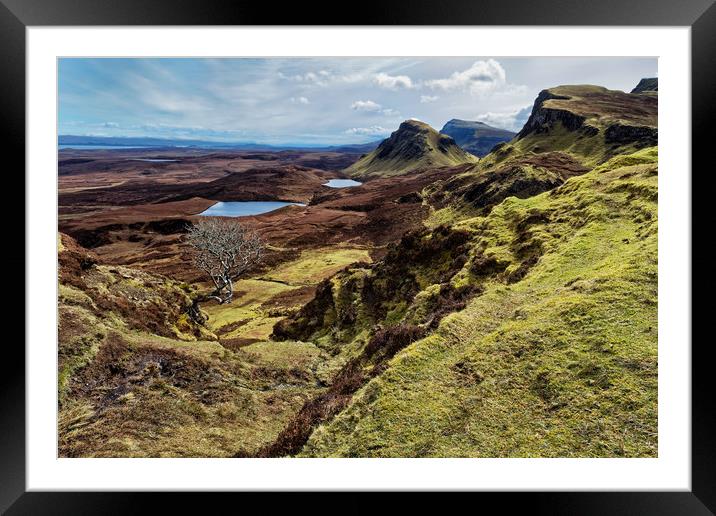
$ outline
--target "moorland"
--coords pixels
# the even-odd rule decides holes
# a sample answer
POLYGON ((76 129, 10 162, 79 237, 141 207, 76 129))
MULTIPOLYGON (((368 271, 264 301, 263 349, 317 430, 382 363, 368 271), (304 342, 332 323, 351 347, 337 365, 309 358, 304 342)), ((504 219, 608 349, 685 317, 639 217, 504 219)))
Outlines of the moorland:
POLYGON ((454 138, 416 120, 405 120, 388 139, 364 148, 262 150, 159 147, 91 150, 61 148, 58 159, 58 254, 59 266, 58 431, 59 455, 69 457, 648 457, 657 456, 657 94, 656 80, 630 93, 586 85, 553 87, 539 93, 526 125, 516 134, 453 119, 454 138), (216 202, 289 202, 279 209, 235 219, 266 242, 263 260, 236 281, 232 303, 204 303, 205 323, 189 316, 194 299, 210 285, 193 265, 185 232, 216 202), (340 189, 325 185, 333 179, 350 179, 361 184, 340 189))

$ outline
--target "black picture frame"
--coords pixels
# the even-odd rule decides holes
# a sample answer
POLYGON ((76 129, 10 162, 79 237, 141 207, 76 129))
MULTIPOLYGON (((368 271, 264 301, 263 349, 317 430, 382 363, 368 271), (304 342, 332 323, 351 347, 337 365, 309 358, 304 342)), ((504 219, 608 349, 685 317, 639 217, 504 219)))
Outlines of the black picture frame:
MULTIPOLYGON (((706 167, 712 145, 710 128, 715 122, 714 95, 716 80, 716 9, 713 0, 691 0, 676 2, 665 0, 534 0, 517 5, 503 0, 455 0, 399 2, 395 0, 365 0, 349 16, 339 16, 338 3, 302 2, 280 4, 264 2, 187 0, 0 0, 0 49, 3 84, 0 94, 2 138, 6 156, 18 164, 5 169, 6 188, 13 188, 13 197, 23 203, 25 188, 21 171, 25 164, 25 64, 26 26, 145 25, 345 25, 349 20, 351 25, 464 25, 691 26, 692 114, 692 143, 693 169, 700 172, 692 174, 692 266, 706 271, 705 254, 699 257, 693 252, 707 231, 716 218, 704 209, 709 207, 707 179, 713 182, 713 172, 706 167), (699 188, 693 188, 694 178, 699 177, 699 188)), ((672 345, 691 345, 692 365, 692 490, 688 492, 553 493, 480 493, 481 500, 500 504, 501 510, 525 509, 537 514, 713 514, 716 510, 716 431, 711 393, 712 362, 708 358, 711 339, 692 339, 693 343, 668 343, 672 345)), ((199 500, 189 500, 189 494, 169 493, 116 493, 25 492, 25 354, 18 340, 5 336, 0 395, 0 509, 10 514, 121 514, 148 511, 156 497, 167 513, 174 507, 188 509, 190 501, 202 503, 210 494, 195 494, 199 500)), ((698 304, 696 293, 712 289, 712 275, 705 274, 692 289, 692 334, 707 318, 708 303, 698 304)), ((375 495, 354 493, 341 501, 341 512, 373 512, 375 495)), ((26 241, 24 224, 6 224, 4 237, 14 242, 26 241)), ((261 504, 260 494, 221 494, 221 498, 242 496, 242 506, 261 504)), ((285 500, 296 505, 296 495, 271 495, 276 508, 285 500)), ((25 261, 24 247, 10 259, 15 270, 25 261)), ((412 503, 424 504, 422 495, 412 495, 412 503)), ((672 171, 688 179, 688 171, 672 171)))

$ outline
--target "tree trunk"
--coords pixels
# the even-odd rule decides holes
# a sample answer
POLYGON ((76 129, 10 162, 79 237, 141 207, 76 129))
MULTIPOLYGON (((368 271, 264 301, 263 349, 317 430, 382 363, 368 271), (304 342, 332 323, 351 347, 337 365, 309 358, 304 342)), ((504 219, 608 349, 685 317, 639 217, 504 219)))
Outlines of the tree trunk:
POLYGON ((187 312, 190 317, 194 322, 198 324, 203 325, 207 322, 207 318, 201 310, 200 303, 205 300, 205 296, 199 296, 193 300, 191 306, 187 312))
POLYGON ((232 301, 233 297, 233 283, 231 279, 232 278, 228 278, 226 284, 228 291, 225 302, 229 303, 232 301))

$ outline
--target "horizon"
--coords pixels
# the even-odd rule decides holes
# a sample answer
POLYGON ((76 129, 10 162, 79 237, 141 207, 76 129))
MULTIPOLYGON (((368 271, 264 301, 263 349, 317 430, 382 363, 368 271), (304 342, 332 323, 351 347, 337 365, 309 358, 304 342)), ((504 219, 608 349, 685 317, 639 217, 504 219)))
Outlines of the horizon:
MULTIPOLYGON (((126 136, 122 135, 112 136, 108 136, 87 134, 83 135, 71 134, 58 134, 58 141, 59 145, 73 145, 73 143, 59 143, 59 139, 64 138, 77 138, 117 140, 163 140, 169 142, 197 142, 193 144, 187 144, 186 147, 194 147, 198 144, 215 144, 228 147, 233 146, 249 146, 254 145, 258 146, 275 147, 319 148, 328 147, 354 146, 378 143, 390 136, 393 132, 397 131, 399 126, 406 121, 414 120, 421 121, 416 119, 407 119, 399 123, 397 127, 384 137, 373 139, 368 141, 356 142, 348 142, 340 144, 323 144, 319 142, 307 144, 300 144, 292 142, 287 142, 279 144, 248 140, 226 141, 206 140, 194 138, 178 138, 156 137, 143 135, 133 136, 126 136)), ((456 118, 453 118, 442 124, 441 128, 448 123, 454 121, 468 122, 482 124, 494 128, 498 128, 480 121, 473 121, 456 118)), ((74 145, 112 145, 109 143, 103 144, 99 143, 95 144, 87 143, 74 143, 74 145)), ((127 145, 145 146, 140 144, 128 144, 127 145)), ((430 126, 439 131, 440 129, 430 126)))
POLYGON ((177 141, 200 141, 214 144, 318 147, 323 146, 358 145, 382 140, 395 131, 401 122, 412 118, 424 121, 439 131, 451 119, 478 121, 494 127, 518 132, 526 121, 540 90, 562 84, 593 84, 615 90, 629 91, 644 77, 657 77, 657 58, 556 58, 424 57, 362 58, 153 58, 60 58, 58 136, 113 138, 152 138, 177 141))

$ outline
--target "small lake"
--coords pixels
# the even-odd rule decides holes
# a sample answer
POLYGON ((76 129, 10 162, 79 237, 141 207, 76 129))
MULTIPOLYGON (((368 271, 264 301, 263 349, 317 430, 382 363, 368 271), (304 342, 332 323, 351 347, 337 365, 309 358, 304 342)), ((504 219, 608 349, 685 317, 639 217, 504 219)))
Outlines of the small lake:
POLYGON ((327 186, 333 188, 343 188, 354 187, 362 185, 363 183, 349 179, 332 179, 322 185, 327 186))
POLYGON ((244 202, 218 202, 203 212, 198 215, 205 216, 213 216, 236 217, 255 215, 270 212, 289 205, 305 206, 305 204, 289 202, 273 201, 248 201, 244 202))

